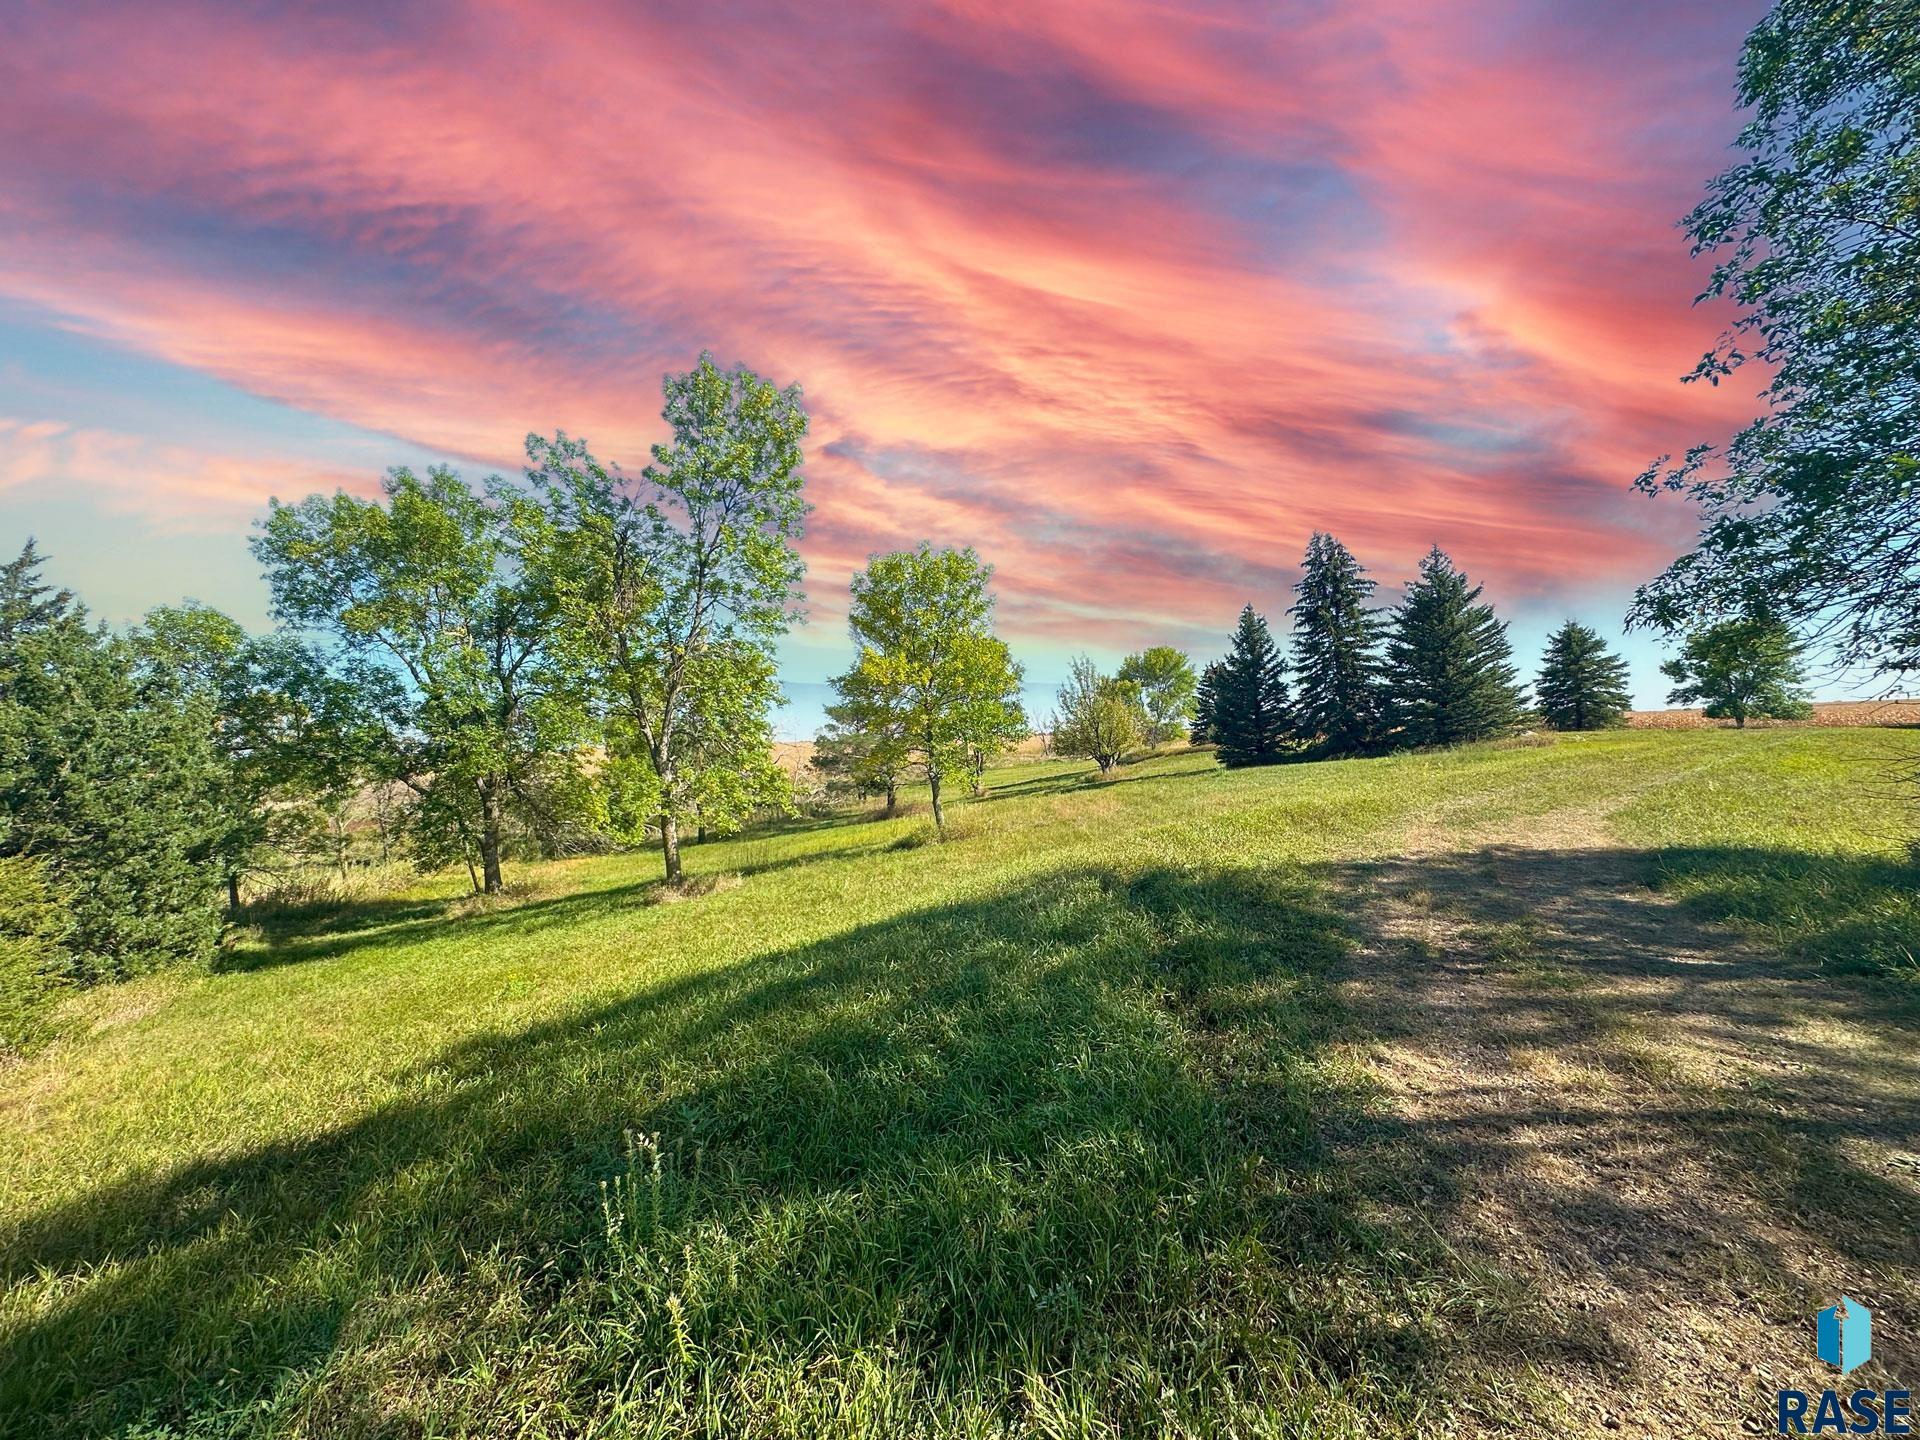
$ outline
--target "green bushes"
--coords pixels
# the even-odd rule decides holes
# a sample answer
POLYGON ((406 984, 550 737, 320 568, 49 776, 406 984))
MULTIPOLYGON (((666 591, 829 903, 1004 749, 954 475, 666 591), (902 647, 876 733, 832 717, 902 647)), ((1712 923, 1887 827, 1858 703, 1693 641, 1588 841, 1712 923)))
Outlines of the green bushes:
POLYGON ((15 856, 0 859, 0 1055, 27 1053, 51 1035, 51 1015, 61 989, 67 964, 61 943, 69 928, 69 919, 48 885, 43 867, 36 860, 15 856))

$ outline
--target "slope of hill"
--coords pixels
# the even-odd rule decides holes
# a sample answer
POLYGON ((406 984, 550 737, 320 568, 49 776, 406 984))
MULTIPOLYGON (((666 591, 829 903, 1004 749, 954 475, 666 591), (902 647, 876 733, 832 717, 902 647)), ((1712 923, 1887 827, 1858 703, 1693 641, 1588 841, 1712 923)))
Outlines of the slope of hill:
POLYGON ((1909 731, 1618 732, 1378 760, 1223 773, 1204 755, 1172 754, 1098 782, 1084 766, 1048 761, 1005 769, 937 844, 922 816, 805 822, 688 851, 707 894, 663 904, 651 856, 528 866, 511 905, 475 910, 448 880, 339 914, 289 918, 232 951, 225 974, 167 976, 82 998, 53 1051, 0 1074, 0 1434, 1068 1435, 1652 1431, 1770 1421, 1774 1387, 1816 1383, 1811 1316, 1842 1287, 1875 1309, 1877 1360, 1854 1381, 1881 1384, 1920 1329, 1920 1091, 1912 958, 1920 933, 1898 771, 1920 757, 1909 731))

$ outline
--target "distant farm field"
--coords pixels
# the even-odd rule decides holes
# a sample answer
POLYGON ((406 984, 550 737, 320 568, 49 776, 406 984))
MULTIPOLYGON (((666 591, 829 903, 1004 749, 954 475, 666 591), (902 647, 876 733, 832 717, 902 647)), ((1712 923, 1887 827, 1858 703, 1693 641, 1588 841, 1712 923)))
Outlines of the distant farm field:
MULTIPOLYGON (((1920 700, 1896 699, 1891 700, 1835 701, 1815 702, 1812 717, 1804 721, 1781 721, 1758 719, 1748 722, 1751 728, 1780 728, 1791 726, 1831 727, 1897 727, 1920 726, 1920 700)), ((1707 718, 1699 708, 1629 712, 1627 723, 1631 728, 1697 728, 1724 727, 1731 722, 1707 718)))
POLYGON ((1876 1358, 1847 1383, 1883 1387, 1920 1361, 1920 914, 1907 795, 1920 732, 1860 726, 1553 736, 1434 754, 1225 772, 1206 753, 1172 752, 1099 779, 1082 763, 1029 759, 999 771, 939 844, 923 814, 802 821, 687 850, 702 895, 664 904, 651 855, 518 866, 507 903, 477 908, 451 876, 345 910, 284 914, 234 945, 216 975, 165 974, 72 1001, 53 1049, 0 1072, 0 1434, 72 1436, 1390 1436, 1770 1430, 1774 1390, 1832 1383, 1812 1351, 1812 1314, 1844 1290, 1874 1309, 1876 1358))

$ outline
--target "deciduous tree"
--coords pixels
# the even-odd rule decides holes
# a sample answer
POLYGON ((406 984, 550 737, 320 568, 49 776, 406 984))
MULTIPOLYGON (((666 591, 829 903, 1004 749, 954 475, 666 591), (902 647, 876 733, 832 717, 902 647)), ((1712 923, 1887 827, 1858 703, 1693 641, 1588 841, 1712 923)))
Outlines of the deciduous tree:
POLYGON ((1810 714, 1800 657, 1802 648, 1787 625, 1770 617, 1748 618, 1723 622, 1687 637, 1679 656, 1663 665, 1663 673, 1676 682, 1668 703, 1679 705, 1703 704, 1708 718, 1731 718, 1742 729, 1750 718, 1798 719, 1810 714))
POLYGON ((1111 771, 1141 740, 1149 722, 1137 682, 1128 678, 1101 676, 1090 657, 1080 656, 1071 661, 1070 678, 1058 693, 1058 706, 1051 724, 1051 745, 1056 754, 1093 759, 1103 774, 1111 771))
POLYGON ((1181 733, 1193 716, 1198 681, 1189 657, 1171 646, 1156 646, 1125 658, 1114 677, 1136 687, 1144 721, 1142 738, 1148 746, 1158 747, 1181 733))
POLYGON ((693 370, 662 381, 671 441, 658 445, 638 487, 595 459, 582 441, 528 437, 529 477, 548 520, 539 567, 556 577, 571 657, 586 670, 609 717, 612 744, 643 760, 650 771, 666 879, 681 881, 680 830, 692 818, 726 829, 759 805, 783 803, 786 778, 771 758, 771 712, 780 700, 772 650, 797 616, 804 567, 795 547, 807 511, 800 468, 807 421, 798 386, 779 387, 743 366, 724 371, 704 352, 693 370))
POLYGON ((924 542, 918 549, 875 556, 853 581, 849 628, 860 653, 852 669, 832 682, 844 701, 864 694, 897 722, 902 753, 928 782, 936 826, 944 828, 943 787, 946 777, 965 770, 970 749, 988 728, 1017 710, 1021 670, 992 629, 991 571, 972 550, 935 549, 924 542))
POLYGON ((415 793, 416 838, 428 858, 478 857, 478 889, 498 893, 510 814, 516 807, 531 815, 552 788, 552 767, 575 763, 590 735, 579 672, 556 640, 561 601, 546 569, 522 563, 527 498, 496 477, 479 493, 449 468, 436 467, 423 478, 401 468, 388 474, 380 501, 363 501, 343 493, 273 507, 255 540, 281 620, 332 636, 350 660, 391 677, 382 694, 380 769, 415 793))
POLYGON ((1696 502, 1704 520, 1697 547, 1637 594, 1630 618, 1676 635, 1722 619, 1769 614, 1832 649, 1843 662, 1896 679, 1920 666, 1920 236, 1920 28, 1908 0, 1779 0, 1748 37, 1740 59, 1738 99, 1751 115, 1737 142, 1744 155, 1719 176, 1685 223, 1695 251, 1717 262, 1702 299, 1731 300, 1740 312, 1730 331, 1688 378, 1717 384, 1749 364, 1764 373, 1766 412, 1724 446, 1699 445, 1670 469, 1664 456, 1638 480, 1644 491, 1679 490, 1696 502))

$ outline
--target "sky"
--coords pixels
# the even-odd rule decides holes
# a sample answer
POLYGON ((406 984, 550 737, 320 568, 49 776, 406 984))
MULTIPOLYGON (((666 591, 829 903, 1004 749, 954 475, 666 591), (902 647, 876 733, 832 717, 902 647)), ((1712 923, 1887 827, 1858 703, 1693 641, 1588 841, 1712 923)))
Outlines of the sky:
POLYGON ((1156 642, 1212 657, 1246 602, 1282 624, 1302 549, 1316 528, 1344 539, 1392 599, 1431 544, 1446 549, 1508 619, 1524 673, 1559 620, 1578 616, 1624 646, 1641 704, 1662 701, 1658 642, 1620 633, 1628 597, 1693 535, 1688 508, 1628 488, 1653 458, 1728 434, 1757 410, 1756 378, 1715 389, 1678 383, 1726 325, 1676 224, 1732 154, 1737 47, 1764 7, 1749 0, 1457 0, 1106 0, 627 3, 13 3, 0 9, 0 549, 37 535, 55 577, 115 622, 189 596, 264 628, 269 600, 245 541, 268 500, 342 488, 369 496, 392 464, 513 472, 527 432, 564 430, 635 471, 662 433, 659 379, 705 350, 803 388, 810 413, 807 619, 782 652, 791 731, 810 730, 822 682, 846 661, 846 581, 870 553, 920 542, 974 546, 994 568, 999 625, 1042 697, 1081 650, 1104 662, 1156 642))

